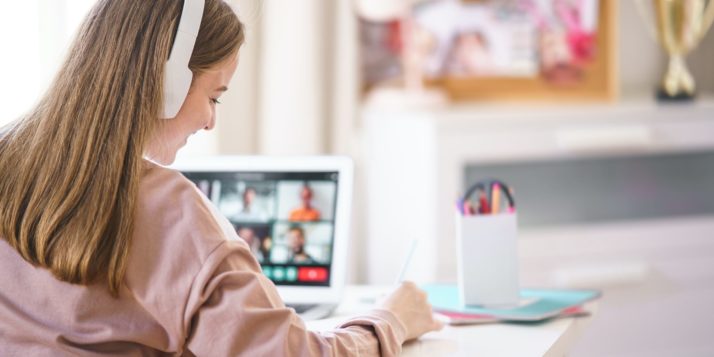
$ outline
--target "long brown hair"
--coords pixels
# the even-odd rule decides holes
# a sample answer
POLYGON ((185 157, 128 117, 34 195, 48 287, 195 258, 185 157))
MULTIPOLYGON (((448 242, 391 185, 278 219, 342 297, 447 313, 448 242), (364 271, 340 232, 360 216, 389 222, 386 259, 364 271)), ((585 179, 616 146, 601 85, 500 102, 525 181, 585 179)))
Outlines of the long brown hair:
MULTIPOLYGON (((88 284, 105 277, 111 294, 117 296, 126 270, 127 258, 133 230, 138 183, 144 167, 144 150, 161 120, 163 74, 183 4, 182 0, 100 0, 89 13, 50 89, 29 113, 2 130, 0 141, 0 235, 28 262, 49 269, 58 279, 72 283, 88 284)), ((243 26, 231 8, 223 0, 206 0, 202 21, 189 67, 197 74, 236 54, 244 38, 243 26)))

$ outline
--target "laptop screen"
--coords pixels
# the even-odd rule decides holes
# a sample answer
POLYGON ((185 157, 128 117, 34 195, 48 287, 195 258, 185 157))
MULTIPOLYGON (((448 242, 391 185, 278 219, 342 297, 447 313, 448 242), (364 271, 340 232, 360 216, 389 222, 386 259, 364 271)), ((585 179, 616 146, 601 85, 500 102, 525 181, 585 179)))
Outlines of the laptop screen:
POLYGON ((183 171, 184 175, 196 185, 216 206, 219 210, 232 224, 238 235, 246 241, 262 267, 264 274, 277 285, 308 286, 329 286, 332 265, 335 213, 337 201, 338 172, 190 172, 183 171))

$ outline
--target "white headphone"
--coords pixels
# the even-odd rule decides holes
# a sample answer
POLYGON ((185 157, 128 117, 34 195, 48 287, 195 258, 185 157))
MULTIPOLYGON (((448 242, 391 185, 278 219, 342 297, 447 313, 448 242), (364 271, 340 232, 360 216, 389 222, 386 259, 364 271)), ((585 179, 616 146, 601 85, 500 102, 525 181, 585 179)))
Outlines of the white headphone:
POLYGON ((189 68, 189 63, 194 47, 199 30, 205 4, 205 0, 183 0, 184 4, 173 46, 171 50, 170 55, 165 67, 164 86, 164 109, 162 118, 167 119, 175 118, 185 100, 192 82, 193 76, 192 72, 189 68))

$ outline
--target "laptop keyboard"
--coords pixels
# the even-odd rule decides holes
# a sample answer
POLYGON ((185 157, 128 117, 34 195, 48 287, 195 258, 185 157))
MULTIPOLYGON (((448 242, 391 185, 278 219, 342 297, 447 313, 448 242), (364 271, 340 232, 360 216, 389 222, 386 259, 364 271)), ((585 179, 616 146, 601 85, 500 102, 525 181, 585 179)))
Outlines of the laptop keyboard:
POLYGON ((300 314, 305 312, 316 307, 318 305, 314 304, 288 304, 287 307, 293 308, 296 312, 296 313, 300 314))

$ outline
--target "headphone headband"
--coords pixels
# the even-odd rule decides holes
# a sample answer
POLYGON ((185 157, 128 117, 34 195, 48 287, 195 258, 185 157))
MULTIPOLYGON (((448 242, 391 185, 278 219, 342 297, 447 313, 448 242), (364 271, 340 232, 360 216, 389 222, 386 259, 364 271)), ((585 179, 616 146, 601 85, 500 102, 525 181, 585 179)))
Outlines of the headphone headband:
POLYGON ((189 63, 200 27, 205 4, 205 0, 184 0, 183 7, 171 52, 165 67, 164 76, 164 109, 162 118, 166 119, 170 119, 176 116, 184 102, 188 93, 193 78, 193 74, 189 68, 189 63))

